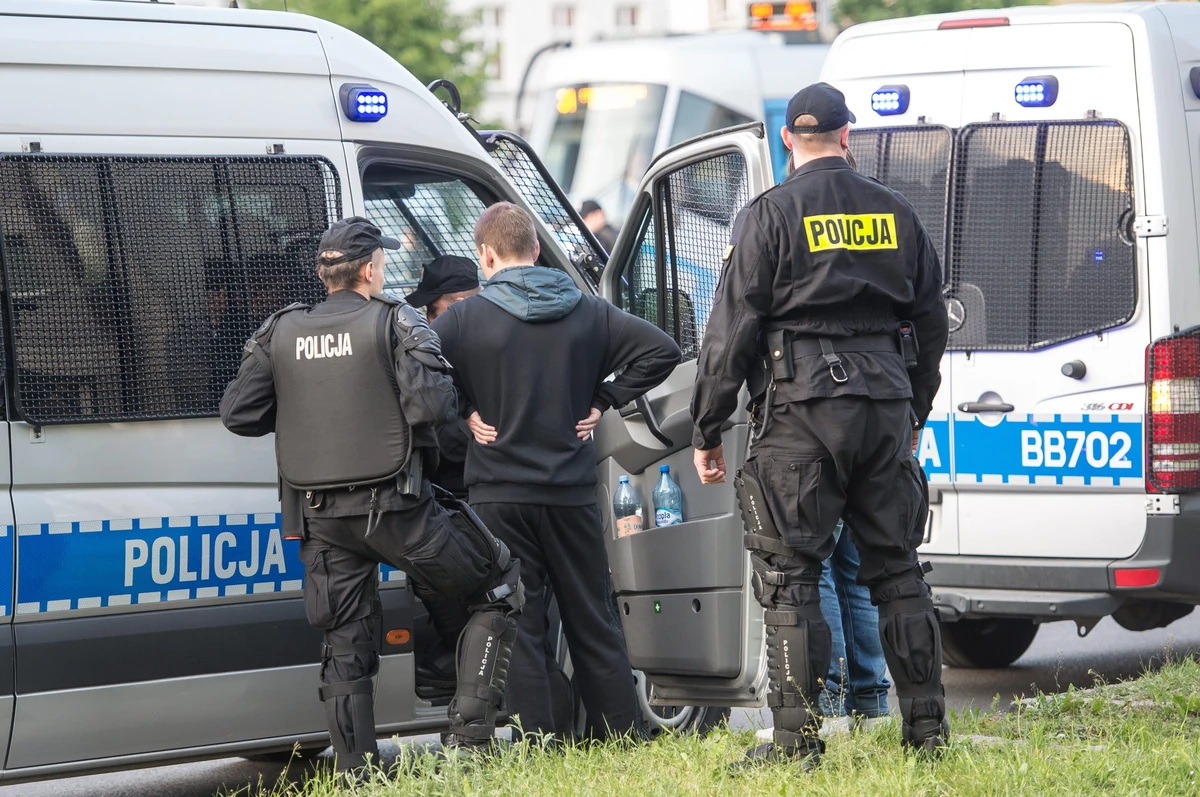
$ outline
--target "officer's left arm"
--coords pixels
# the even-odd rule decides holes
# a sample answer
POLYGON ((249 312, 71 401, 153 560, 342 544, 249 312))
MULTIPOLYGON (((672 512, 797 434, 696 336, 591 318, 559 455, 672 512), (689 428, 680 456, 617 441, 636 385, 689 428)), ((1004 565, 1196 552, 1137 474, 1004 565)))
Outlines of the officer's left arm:
POLYGON ((757 340, 763 318, 770 312, 773 280, 778 257, 772 221, 759 218, 767 207, 751 205, 741 211, 734 224, 732 252, 726 262, 706 327, 701 349, 691 408, 694 421, 693 446, 701 450, 711 450, 721 445, 720 428, 736 408, 737 394, 746 378, 756 353, 757 340))
POLYGON ((409 425, 438 427, 453 423, 458 417, 457 395, 451 375, 452 368, 442 355, 441 341, 422 313, 406 304, 400 304, 395 308, 393 329, 395 336, 395 365, 402 410, 409 425))
POLYGON ((914 326, 919 349, 917 367, 910 372, 913 393, 912 406, 917 418, 919 427, 925 424, 941 382, 940 365, 948 340, 948 320, 942 293, 942 271, 934 245, 923 227, 917 221, 917 254, 914 281, 914 301, 910 308, 905 308, 907 318, 914 326))
POLYGON ((247 345, 237 375, 227 387, 220 403, 220 416, 226 428, 239 436, 260 437, 275 431, 277 405, 272 371, 269 366, 269 340, 255 337, 247 345), (252 344, 258 348, 257 354, 252 351, 252 344))

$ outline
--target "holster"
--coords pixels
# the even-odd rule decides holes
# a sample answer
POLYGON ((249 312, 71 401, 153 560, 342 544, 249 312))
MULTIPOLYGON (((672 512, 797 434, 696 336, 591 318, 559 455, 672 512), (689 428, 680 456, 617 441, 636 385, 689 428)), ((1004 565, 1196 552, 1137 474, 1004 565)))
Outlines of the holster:
POLYGON ((792 335, 790 331, 785 329, 777 329, 767 333, 766 337, 767 347, 767 359, 773 381, 778 382, 792 381, 795 377, 795 366, 792 348, 792 335))
POLYGON ((401 495, 412 497, 417 497, 421 494, 423 475, 424 453, 418 449, 413 451, 404 470, 396 476, 397 488, 401 495))
POLYGON ((913 324, 908 321, 900 321, 898 332, 900 349, 906 368, 910 370, 915 369, 918 364, 919 348, 913 324))

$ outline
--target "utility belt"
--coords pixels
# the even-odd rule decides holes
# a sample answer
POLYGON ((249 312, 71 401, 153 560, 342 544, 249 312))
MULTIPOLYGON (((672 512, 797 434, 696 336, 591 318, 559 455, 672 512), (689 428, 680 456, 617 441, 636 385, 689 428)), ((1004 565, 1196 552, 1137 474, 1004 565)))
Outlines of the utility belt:
POLYGON ((755 411, 761 403, 762 417, 752 438, 762 437, 768 422, 775 385, 795 379, 795 361, 802 357, 821 355, 828 366, 831 377, 836 384, 846 383, 849 378, 839 354, 850 353, 901 353, 907 369, 916 368, 918 360, 918 347, 913 326, 909 321, 900 321, 897 334, 874 334, 845 337, 813 336, 798 336, 789 329, 775 329, 766 333, 767 351, 747 381, 755 411))
MULTIPOLYGON (((382 485, 389 483, 391 479, 362 484, 324 488, 302 489, 306 509, 318 510, 324 508, 329 494, 362 490, 370 490, 371 500, 368 510, 368 523, 365 536, 369 537, 374 532, 383 514, 378 505, 378 491, 382 485)), ((416 498, 420 496, 424 477, 423 457, 415 451, 405 468, 394 477, 395 486, 401 496, 416 498)), ((302 539, 307 539, 307 526, 302 539)))

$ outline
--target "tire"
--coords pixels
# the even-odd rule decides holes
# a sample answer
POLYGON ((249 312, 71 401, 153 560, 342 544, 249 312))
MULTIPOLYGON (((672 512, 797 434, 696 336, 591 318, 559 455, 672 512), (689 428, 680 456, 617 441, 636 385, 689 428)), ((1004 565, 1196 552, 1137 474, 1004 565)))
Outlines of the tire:
POLYGON ((1039 626, 1030 620, 1021 618, 989 618, 963 620, 940 624, 943 663, 951 667, 978 669, 991 669, 1008 667, 1023 655, 1034 640, 1039 626))
POLYGON ((698 706, 672 706, 650 705, 649 700, 649 684, 642 671, 634 670, 634 677, 640 707, 648 730, 651 736, 657 736, 666 731, 682 733, 706 734, 728 720, 731 711, 730 707, 698 706))

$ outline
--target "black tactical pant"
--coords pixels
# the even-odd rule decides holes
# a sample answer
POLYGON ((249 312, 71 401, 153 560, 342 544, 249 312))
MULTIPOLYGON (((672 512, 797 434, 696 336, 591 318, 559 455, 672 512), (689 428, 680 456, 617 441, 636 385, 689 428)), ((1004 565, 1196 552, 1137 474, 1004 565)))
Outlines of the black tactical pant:
POLYGON ((941 653, 937 620, 916 555, 928 514, 926 477, 911 452, 912 426, 908 401, 848 396, 775 404, 765 435, 753 446, 744 470, 758 480, 782 544, 750 544, 760 599, 766 611, 768 662, 773 691, 768 700, 776 716, 776 747, 816 749, 815 718, 819 679, 825 678, 830 662, 830 635, 819 608, 819 582, 822 561, 832 553, 837 520, 842 517, 862 560, 857 581, 869 588, 880 613, 880 635, 904 716, 905 742, 916 745, 943 732, 944 702, 941 685, 941 653))
POLYGON ((565 507, 485 502, 472 506, 483 521, 522 563, 521 575, 526 587, 527 604, 522 615, 509 678, 508 706, 511 713, 519 716, 521 728, 527 733, 549 733, 570 738, 573 729, 556 725, 546 641, 547 583, 556 595, 580 697, 587 712, 591 733, 600 737, 625 734, 640 728, 640 716, 633 678, 620 621, 616 614, 601 515, 597 506, 565 507))
POLYGON ((485 594, 503 582, 516 580, 515 566, 502 573, 495 551, 481 536, 464 532, 451 513, 434 501, 427 484, 419 498, 405 499, 406 508, 384 512, 368 537, 368 515, 334 516, 310 514, 306 519, 308 538, 301 544, 300 557, 306 568, 304 598, 308 622, 326 633, 321 678, 321 698, 325 704, 333 743, 341 767, 361 766, 366 756, 377 754, 373 708, 373 678, 378 671, 381 617, 378 596, 378 565, 383 562, 404 571, 425 604, 443 641, 452 651, 472 616, 471 608, 493 608, 485 594))

